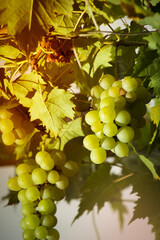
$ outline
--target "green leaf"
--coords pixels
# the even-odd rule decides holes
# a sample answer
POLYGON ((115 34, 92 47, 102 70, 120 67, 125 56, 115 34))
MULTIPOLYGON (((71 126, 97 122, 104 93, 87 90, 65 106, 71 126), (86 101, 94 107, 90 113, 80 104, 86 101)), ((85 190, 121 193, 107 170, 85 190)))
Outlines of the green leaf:
POLYGON ((72 6, 74 3, 74 1, 72 0, 53 0, 53 7, 54 11, 60 14, 66 15, 70 17, 72 16, 72 12, 73 8, 72 6))
POLYGON ((160 13, 156 12, 158 13, 153 14, 155 15, 145 17, 144 19, 140 20, 140 23, 144 25, 149 25, 153 27, 155 29, 160 29, 160 13))
MULTIPOLYGON (((98 206, 98 210, 99 210, 103 207, 105 202, 115 200, 121 201, 121 199, 117 199, 116 197, 119 191, 119 194, 123 187, 126 187, 125 185, 123 186, 123 181, 117 182, 113 182, 116 178, 115 176, 110 174, 110 172, 111 168, 110 168, 109 164, 103 164, 99 166, 97 170, 88 177, 82 189, 82 194, 78 212, 77 217, 76 215, 75 220, 81 216, 85 211, 90 212, 96 204, 98 206)), ((123 218, 126 211, 126 210, 121 212, 122 216, 123 214, 123 218)))
POLYGON ((69 122, 63 126, 63 127, 60 131, 59 136, 61 139, 61 149, 63 150, 65 144, 72 139, 80 136, 84 136, 84 134, 82 128, 82 118, 77 118, 77 119, 70 122, 69 122))
POLYGON ((160 104, 156 105, 155 106, 150 108, 150 114, 151 120, 152 120, 155 125, 156 123, 157 128, 159 126, 160 118, 160 104))
MULTIPOLYGON (((149 86, 151 88, 153 88, 153 92, 156 97, 160 97, 160 80, 159 82, 160 76, 160 71, 158 68, 156 73, 155 71, 155 74, 150 77, 150 81, 149 86)), ((156 65, 154 66, 160 66, 159 62, 158 62, 154 64, 156 65)))
POLYGON ((157 49, 158 50, 159 49, 160 51, 160 34, 157 32, 153 32, 152 34, 146 37, 143 38, 148 41, 148 45, 150 49, 154 50, 157 49))
POLYGON ((18 57, 20 58, 21 56, 22 58, 21 53, 19 49, 14 47, 10 45, 1 45, 0 48, 0 56, 2 56, 6 58, 13 59, 17 59, 18 57))
POLYGON ((72 119, 74 115, 73 107, 76 106, 69 100, 73 97, 72 94, 67 91, 63 89, 58 89, 56 86, 55 88, 51 90, 49 94, 48 95, 45 91, 42 95, 42 93, 37 91, 33 97, 31 106, 29 110, 31 117, 31 121, 38 119, 42 121, 43 126, 45 126, 47 130, 50 130, 55 136, 56 137, 60 132, 60 131, 65 123, 64 118, 68 117, 72 119))

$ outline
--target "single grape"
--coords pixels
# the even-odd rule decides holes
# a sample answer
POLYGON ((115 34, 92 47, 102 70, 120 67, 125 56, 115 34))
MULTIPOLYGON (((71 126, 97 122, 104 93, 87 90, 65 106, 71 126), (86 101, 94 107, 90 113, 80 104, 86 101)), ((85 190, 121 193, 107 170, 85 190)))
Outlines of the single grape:
POLYGON ((15 139, 15 141, 16 145, 24 145, 26 142, 26 138, 20 139, 16 138, 18 139, 15 139))
POLYGON ((18 193, 18 200, 23 204, 31 202, 26 198, 26 189, 21 189, 18 193))
POLYGON ((116 135, 118 130, 117 125, 113 123, 106 123, 103 128, 103 130, 104 134, 108 137, 112 137, 116 135))
POLYGON ((105 74, 105 76, 104 74, 100 80, 100 83, 99 84, 102 88, 106 90, 110 88, 115 81, 115 79, 112 75, 108 74, 105 74))
POLYGON ((100 99, 102 100, 104 98, 109 97, 108 92, 108 90, 104 90, 101 94, 100 99))
POLYGON ((84 147, 88 149, 89 150, 91 150, 98 147, 99 145, 99 138, 93 134, 91 134, 87 135, 83 140, 83 143, 84 147))
POLYGON ((47 227, 42 226, 38 226, 35 230, 35 236, 36 238, 41 240, 42 239, 46 238, 48 232, 46 228, 47 227))
POLYGON ((37 164, 42 165, 40 164, 46 160, 46 159, 51 158, 50 154, 46 151, 41 151, 37 152, 37 153, 35 157, 35 160, 37 164))
POLYGON ((96 164, 100 164, 104 162, 106 160, 106 156, 107 156, 106 152, 102 147, 98 147, 98 148, 92 150, 90 154, 90 158, 92 162, 96 164))
POLYGON ((138 125, 138 120, 136 118, 132 117, 130 122, 130 126, 133 128, 136 128, 138 125))
POLYGON ((134 140, 139 140, 140 139, 142 134, 140 129, 139 128, 135 128, 134 131, 134 140))
POLYGON ((115 148, 114 149, 115 154, 119 157, 124 157, 128 156, 129 150, 128 145, 125 143, 118 141, 116 144, 115 148))
POLYGON ((54 186, 50 185, 45 185, 47 186, 44 186, 41 190, 40 194, 42 198, 42 199, 46 199, 51 198, 52 199, 54 195, 54 186))
POLYGON ((12 131, 14 127, 14 125, 11 119, 7 118, 8 119, 1 119, 0 122, 0 129, 2 132, 3 133, 8 133, 12 131))
POLYGON ((131 111, 131 113, 135 118, 139 118, 144 116, 146 112, 146 107, 144 103, 139 101, 136 101, 131 111))
POLYGON ((22 235, 24 240, 35 240, 35 234, 33 229, 26 229, 23 231, 23 235, 22 235))
POLYGON ((91 126, 91 129, 94 133, 97 132, 101 131, 103 129, 103 125, 100 120, 93 122, 91 126))
POLYGON ((21 218, 20 222, 20 226, 22 230, 28 229, 28 228, 26 224, 26 217, 22 217, 24 218, 21 218))
POLYGON ((103 88, 101 86, 97 85, 95 85, 95 86, 91 88, 90 92, 92 97, 94 97, 98 99, 100 98, 102 91, 103 93, 103 88))
POLYGON ((40 194, 40 193, 37 187, 35 186, 31 186, 33 187, 29 187, 26 191, 26 197, 29 201, 33 201, 32 202, 37 200, 38 198, 39 200, 40 194))
POLYGON ((60 180, 56 182, 56 184, 57 188, 58 188, 62 190, 66 189, 68 187, 69 181, 68 183, 68 178, 65 176, 61 174, 59 179, 60 180))
POLYGON ((134 130, 129 126, 126 126, 122 127, 118 130, 117 137, 119 140, 120 141, 124 143, 127 143, 131 141, 134 137, 134 130))
POLYGON ((77 162, 70 160, 66 162, 62 169, 62 172, 65 176, 70 177, 74 176, 78 171, 79 170, 79 166, 78 166, 77 162))
POLYGON ((42 225, 48 228, 52 228, 53 227, 57 224, 57 218, 55 216, 51 215, 43 215, 40 220, 41 224, 42 225))
POLYGON ((100 119, 103 123, 107 123, 111 122, 115 119, 116 115, 116 113, 114 109, 110 106, 106 106, 106 107, 101 108, 99 112, 99 115, 100 119))
POLYGON ((53 228, 49 229, 48 230, 48 235, 46 236, 46 240, 59 240, 60 238, 59 232, 55 229, 53 228))
POLYGON ((51 170, 50 172, 49 170, 47 177, 47 181, 52 184, 54 184, 59 180, 60 176, 59 177, 59 172, 55 170, 51 170))
POLYGON ((27 204, 23 204, 21 208, 21 213, 24 215, 22 216, 27 216, 36 212, 35 207, 33 203, 25 203, 27 204))
POLYGON ((62 168, 63 164, 64 165, 66 161, 66 156, 64 152, 60 150, 56 149, 54 149, 53 151, 52 149, 51 156, 55 164, 58 168, 62 168))
POLYGON ((116 116, 115 121, 118 126, 125 126, 129 124, 131 120, 131 116, 128 111, 124 110, 122 110, 118 112, 116 116))
POLYGON ((24 173, 26 172, 31 173, 32 169, 31 168, 28 164, 24 163, 19 164, 16 168, 16 174, 19 176, 24 173))
POLYGON ((136 79, 129 76, 128 76, 124 78, 122 82, 122 87, 125 91, 126 89, 126 92, 133 92, 137 90, 138 86, 137 80, 136 79))
POLYGON ((106 150, 110 150, 114 148, 116 144, 116 142, 114 138, 105 136, 101 141, 101 147, 106 150))
POLYGON ((116 80, 118 81, 113 82, 112 87, 116 87, 121 88, 122 86, 122 81, 120 80, 116 80))
POLYGON ((38 227, 40 223, 40 221, 39 217, 35 214, 31 214, 25 217, 25 223, 27 227, 27 228, 32 229, 34 229, 38 227))
POLYGON ((4 108, 0 108, 0 119, 9 119, 11 117, 11 113, 5 109, 4 108))
POLYGON ((89 125, 94 124, 92 123, 99 120, 99 112, 95 110, 91 110, 93 111, 89 111, 85 116, 85 122, 89 125))
POLYGON ((12 190, 13 191, 19 191, 21 188, 18 183, 18 177, 16 176, 11 178, 8 180, 8 189, 12 190))
POLYGON ((116 86, 114 87, 110 87, 108 91, 109 96, 115 98, 120 96, 120 88, 116 86))
POLYGON ((13 132, 8 132, 10 133, 2 133, 2 141, 5 145, 9 146, 14 144, 15 140, 15 136, 13 132))
MULTIPOLYGON (((103 128, 101 131, 97 132, 95 132, 95 135, 100 139, 102 139, 105 135, 103 133, 103 128)), ((103 126, 104 126, 104 125, 103 124, 103 126)))
POLYGON ((102 108, 106 106, 111 106, 113 109, 115 106, 115 102, 113 97, 105 97, 107 98, 103 98, 100 102, 100 108, 102 108))
POLYGON ((53 186, 52 198, 54 201, 58 201, 62 200, 65 196, 65 190, 64 189, 60 189, 56 186, 53 186))
POLYGON ((24 173, 19 176, 18 177, 18 184, 20 187, 25 189, 30 187, 33 186, 33 182, 32 179, 31 174, 30 174, 27 172, 24 173))
POLYGON ((116 97, 115 100, 115 108, 118 109, 122 109, 126 104, 126 100, 124 96, 118 96, 120 97, 116 97))
POLYGON ((47 179, 47 175, 45 171, 46 170, 44 170, 40 168, 35 168, 32 173, 32 175, 31 173, 33 183, 37 185, 42 184, 44 184, 45 183, 47 179))
POLYGON ((43 159, 43 160, 40 165, 40 167, 46 171, 49 171, 53 169, 55 164, 53 159, 51 157, 49 158, 43 159))
POLYGON ((45 215, 52 214, 50 213, 55 214, 56 212, 56 206, 54 202, 50 199, 49 198, 47 199, 42 199, 38 204, 38 210, 41 214, 45 215))
POLYGON ((138 88, 136 94, 137 92, 137 99, 140 101, 144 102, 146 104, 150 102, 152 97, 150 93, 145 87, 142 86, 138 88))
POLYGON ((146 121, 145 118, 142 117, 137 120, 138 124, 137 123, 137 128, 142 128, 146 125, 146 121))
POLYGON ((16 128, 15 131, 16 133, 18 138, 22 139, 26 136, 26 132, 24 128, 20 127, 16 128))
POLYGON ((135 102, 135 101, 137 97, 137 96, 136 92, 127 92, 125 96, 127 101, 130 102, 135 102))

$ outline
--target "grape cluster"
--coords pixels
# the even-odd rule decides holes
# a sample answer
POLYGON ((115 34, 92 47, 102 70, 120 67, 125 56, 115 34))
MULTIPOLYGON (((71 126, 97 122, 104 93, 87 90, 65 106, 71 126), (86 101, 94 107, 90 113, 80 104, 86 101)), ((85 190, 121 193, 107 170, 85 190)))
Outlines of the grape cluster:
POLYGON ((16 170, 16 176, 9 179, 8 184, 8 188, 13 191, 18 191, 18 198, 21 203, 21 210, 23 217, 21 220, 20 225, 23 230, 23 239, 26 240, 44 239, 49 240, 58 240, 60 236, 58 232, 55 227, 57 223, 57 219, 55 215, 57 207, 56 206, 56 201, 59 201, 64 198, 65 194, 65 190, 68 185, 68 178, 76 174, 78 170, 78 164, 74 161, 70 160, 66 161, 66 156, 63 151, 55 149, 50 153, 43 150, 36 153, 35 159, 27 159, 17 165, 16 170))
POLYGON ((8 110, 4 108, 1 108, 0 111, 0 132, 2 132, 2 141, 5 145, 10 146, 14 144, 15 143, 19 145, 23 144, 24 143, 24 139, 27 134, 33 130, 33 127, 31 123, 27 120, 23 120, 23 118, 21 114, 14 108, 8 110))
POLYGON ((138 139, 141 135, 140 128, 144 127, 146 123, 144 116, 146 112, 146 104, 150 102, 151 98, 151 95, 147 89, 142 85, 142 81, 129 76, 125 77, 124 79, 115 81, 114 77, 109 74, 105 74, 100 80, 99 84, 95 86, 91 90, 91 94, 93 101, 93 110, 89 111, 85 116, 86 123, 90 126, 93 133, 88 135, 84 138, 83 143, 84 147, 91 151, 90 156, 91 161, 97 164, 99 164, 105 161, 107 155, 107 151, 111 151, 119 157, 124 157, 128 156, 129 150, 128 143, 134 139, 138 139))

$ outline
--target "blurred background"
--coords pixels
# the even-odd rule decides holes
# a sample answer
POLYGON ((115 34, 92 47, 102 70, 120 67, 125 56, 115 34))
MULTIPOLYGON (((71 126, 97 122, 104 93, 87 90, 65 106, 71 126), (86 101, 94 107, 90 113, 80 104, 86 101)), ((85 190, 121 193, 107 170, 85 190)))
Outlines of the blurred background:
MULTIPOLYGON (((123 230, 120 229, 120 226, 117 212, 112 211, 111 207, 107 202, 97 215, 97 210, 95 207, 94 211, 88 214, 85 214, 77 220, 72 224, 72 222, 77 213, 78 207, 79 202, 74 200, 69 205, 63 200, 58 203, 56 217, 57 215, 58 221, 57 228, 60 232, 61 236, 60 240, 86 240, 90 239, 95 240, 133 240, 137 239, 154 240, 154 235, 151 230, 152 226, 147 224, 148 219, 140 219, 133 222, 129 224, 132 215, 134 204, 132 200, 136 199, 136 195, 130 195, 131 189, 130 187, 123 192, 123 199, 127 200, 126 203, 128 209, 128 213, 125 217, 124 226, 123 230), (99 234, 99 238, 96 233, 95 227, 99 234)), ((20 209, 20 204, 13 206, 5 206, 7 203, 7 201, 0 201, 0 240, 22 240, 22 232, 19 225, 20 220, 22 216, 20 209)), ((0 167, 0 199, 8 193, 7 187, 7 183, 9 178, 14 176, 15 171, 15 167, 11 166, 7 167, 0 167)))

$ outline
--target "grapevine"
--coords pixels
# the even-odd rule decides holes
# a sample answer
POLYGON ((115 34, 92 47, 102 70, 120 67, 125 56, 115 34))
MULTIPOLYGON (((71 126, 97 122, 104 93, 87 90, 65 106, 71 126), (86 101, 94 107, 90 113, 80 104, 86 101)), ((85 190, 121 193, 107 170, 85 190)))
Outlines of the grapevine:
MULTIPOLYGON (((131 195, 136 193, 139 198, 134 201, 135 205, 131 222, 139 218, 147 218, 156 240, 160 238, 159 226, 160 176, 160 165, 159 161, 160 139, 159 129, 160 119, 160 70, 159 66, 160 54, 160 23, 160 2, 155 0, 147 1, 112 0, 104 1, 98 0, 74 1, 66 0, 44 1, 0 0, 0 166, 14 166, 15 174, 9 178, 7 186, 9 193, 6 197, 9 205, 18 203, 21 207, 21 214, 20 227, 22 231, 21 239, 28 240, 58 240, 64 238, 57 225, 60 221, 57 216, 58 202, 63 201, 69 202, 74 199, 80 201, 74 221, 78 219, 85 211, 90 212, 97 206, 100 211, 105 203, 110 203, 111 208, 117 211, 120 217, 120 224, 122 228, 127 210, 122 191, 132 185, 131 195), (122 170, 118 173, 113 174, 115 166, 122 170)), ((101 239, 99 234, 93 218, 97 239, 101 239)))

